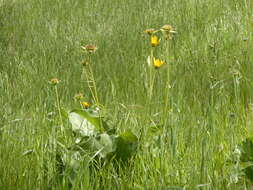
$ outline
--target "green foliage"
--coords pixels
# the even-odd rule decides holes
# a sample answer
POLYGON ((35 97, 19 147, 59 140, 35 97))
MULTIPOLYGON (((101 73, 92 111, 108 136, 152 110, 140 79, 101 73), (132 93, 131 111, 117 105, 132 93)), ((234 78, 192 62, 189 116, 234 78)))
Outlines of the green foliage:
POLYGON ((253 142, 252 138, 248 138, 246 139, 240 144, 239 148, 241 152, 240 160, 243 162, 253 161, 253 142))
POLYGON ((73 110, 69 112, 69 119, 71 123, 73 132, 78 133, 77 137, 75 141, 76 142, 76 146, 81 147, 83 151, 92 152, 98 155, 102 158, 107 158, 108 156, 126 160, 130 158, 135 152, 137 147, 138 140, 136 136, 130 131, 125 132, 119 135, 115 134, 110 135, 106 132, 106 128, 108 131, 108 125, 104 122, 102 118, 97 116, 91 115, 88 111, 84 110, 73 110))
POLYGON ((89 136, 96 135, 102 128, 102 126, 100 124, 100 118, 91 116, 89 113, 81 110, 74 110, 69 113, 69 119, 72 125, 72 130, 77 133, 79 133, 83 136, 89 136))
POLYGON ((238 148, 239 148, 240 152, 240 162, 239 162, 241 170, 245 173, 246 177, 252 181, 253 181, 253 142, 252 138, 247 138, 242 142, 238 148))
POLYGON ((124 160, 125 161, 131 157, 135 152, 137 148, 138 142, 138 140, 136 136, 130 131, 127 131, 115 137, 116 143, 116 148, 115 153, 116 159, 124 160))
MULTIPOLYGON (((116 0, 105 1, 99 0, 1 0, 0 4, 0 106, 0 189, 47 189, 47 185, 51 183, 50 189, 71 190, 66 183, 72 175, 73 190, 128 189, 186 189, 249 190, 253 186, 243 177, 240 183, 230 183, 230 170, 226 161, 228 156, 237 143, 249 136, 248 129, 252 128, 253 119, 252 114, 253 49, 252 0, 148 0, 144 1, 116 0), (108 131, 98 115, 99 124, 86 118, 85 130, 76 124, 74 133, 68 121, 69 112, 65 113, 55 107, 55 92, 48 84, 48 80, 53 77, 58 77, 60 81, 58 85, 60 107, 71 108, 80 106, 73 98, 74 94, 80 91, 84 93, 86 101, 92 103, 92 95, 87 87, 87 83, 79 79, 84 78, 80 64, 83 59, 83 53, 80 47, 89 43, 95 44, 98 48, 90 63, 96 80, 99 102, 105 107, 111 123, 101 114, 102 120, 108 124, 108 131), (147 101, 149 83, 148 78, 147 59, 150 54, 150 40, 143 31, 151 27, 157 29, 166 24, 171 24, 177 32, 171 43, 161 42, 153 56, 166 61, 167 65, 158 71, 154 78, 152 99, 147 101), (128 144, 120 135, 129 129, 140 136, 136 155, 125 168, 115 167, 112 160, 124 162, 124 155, 119 148, 128 144), (57 168, 64 173, 59 183, 54 180, 57 168), (166 85, 167 71, 169 71, 170 86, 166 85), (95 133, 94 137, 80 135, 95 133), (167 108, 164 103, 168 91, 167 108), (59 112, 62 116, 62 123, 59 117, 59 112)), ((252 165, 245 159, 236 169, 240 175, 244 175, 243 169, 252 165)), ((75 113, 74 119, 83 122, 83 117, 75 113)))
POLYGON ((94 110, 78 110, 76 109, 69 112, 68 115, 72 130, 75 134, 74 143, 66 148, 66 146, 59 147, 57 156, 60 163, 57 170, 62 170, 58 175, 63 175, 67 177, 71 185, 73 185, 75 181, 75 178, 80 170, 83 166, 88 167, 90 166, 94 159, 100 162, 106 162, 117 161, 117 163, 122 160, 121 164, 125 164, 136 152, 138 143, 138 138, 131 131, 127 131, 119 135, 115 134, 109 134, 105 131, 109 129, 107 124, 103 120, 103 118, 94 113, 94 110))

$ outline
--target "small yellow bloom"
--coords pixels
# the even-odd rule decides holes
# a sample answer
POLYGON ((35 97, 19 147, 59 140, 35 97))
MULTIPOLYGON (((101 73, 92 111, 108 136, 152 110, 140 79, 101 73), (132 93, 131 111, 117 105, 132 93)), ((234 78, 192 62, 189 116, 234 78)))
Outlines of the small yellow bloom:
POLYGON ((82 93, 79 93, 75 94, 74 98, 77 100, 80 100, 84 98, 84 95, 82 93))
POLYGON ((93 53, 98 49, 95 45, 89 44, 88 45, 82 46, 80 47, 83 49, 87 52, 89 53, 93 53))
POLYGON ((144 32, 149 35, 152 35, 155 31, 155 29, 151 28, 150 29, 146 29, 144 32))
POLYGON ((57 85, 59 82, 60 81, 56 78, 52 78, 50 81, 51 84, 53 85, 57 85))
POLYGON ((81 102, 81 105, 85 108, 83 109, 87 109, 91 106, 90 105, 89 103, 84 101, 85 102, 81 102))
POLYGON ((155 47, 159 45, 159 40, 157 36, 156 35, 152 35, 151 38, 151 44, 154 48, 155 47))
POLYGON ((156 69, 159 69, 162 65, 166 64, 164 63, 166 62, 159 59, 155 59, 154 57, 154 61, 153 64, 156 69))

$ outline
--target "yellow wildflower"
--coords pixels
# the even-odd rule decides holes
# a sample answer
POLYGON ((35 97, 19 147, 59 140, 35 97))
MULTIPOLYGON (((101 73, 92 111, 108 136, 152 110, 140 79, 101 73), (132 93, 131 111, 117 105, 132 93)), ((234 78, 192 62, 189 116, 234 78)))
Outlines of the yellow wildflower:
POLYGON ((159 40, 157 36, 156 35, 152 35, 151 38, 151 44, 154 48, 155 47, 159 45, 159 40))
POLYGON ((83 49, 87 52, 89 53, 93 53, 98 49, 95 45, 89 44, 88 45, 82 46, 80 47, 83 49))
POLYGON ((166 64, 164 63, 166 62, 159 59, 154 58, 154 60, 153 64, 156 69, 159 69, 162 65, 166 64))
POLYGON ((91 106, 90 105, 89 103, 84 101, 85 102, 81 102, 81 105, 85 108, 83 109, 87 109, 91 106))
POLYGON ((155 29, 151 28, 150 29, 146 29, 144 32, 149 35, 152 35, 155 31, 155 29))
POLYGON ((51 84, 53 85, 57 85, 59 82, 60 81, 56 78, 52 78, 50 81, 51 84))

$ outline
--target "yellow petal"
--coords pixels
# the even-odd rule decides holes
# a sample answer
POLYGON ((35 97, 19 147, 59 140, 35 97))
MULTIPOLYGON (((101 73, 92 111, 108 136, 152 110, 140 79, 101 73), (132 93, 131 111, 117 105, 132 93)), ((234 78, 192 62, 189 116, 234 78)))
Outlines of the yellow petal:
POLYGON ((159 40, 157 36, 153 35, 152 37, 151 35, 151 44, 154 48, 155 47, 159 44, 159 40))

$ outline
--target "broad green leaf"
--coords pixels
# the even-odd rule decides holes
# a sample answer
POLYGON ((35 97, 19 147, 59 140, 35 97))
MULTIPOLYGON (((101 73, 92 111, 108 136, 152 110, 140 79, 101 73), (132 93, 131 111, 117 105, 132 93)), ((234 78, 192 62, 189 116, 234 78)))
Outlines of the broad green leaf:
POLYGON ((136 151, 138 143, 138 139, 136 135, 134 135, 131 131, 127 131, 119 135, 116 139, 117 148, 116 151, 116 158, 123 160, 126 160, 132 156, 136 151))
POLYGON ((83 136, 89 136, 99 133, 97 132, 102 132, 108 130, 109 128, 107 124, 103 121, 101 117, 98 117, 89 113, 84 110, 80 110, 76 109, 69 112, 69 119, 72 125, 72 129, 76 132, 78 132, 83 136))
POLYGON ((252 182, 253 180, 253 167, 251 166, 249 167, 248 167, 244 169, 243 170, 244 173, 246 174, 247 178, 251 180, 252 182))
MULTIPOLYGON (((63 164, 64 170, 63 175, 68 179, 71 184, 74 184, 76 178, 81 170, 87 170, 85 171, 89 172, 88 168, 89 164, 89 158, 86 156, 81 155, 80 152, 76 151, 70 151, 64 153, 61 158, 63 164)), ((90 173, 86 173, 88 174, 90 173)))
POLYGON ((240 162, 240 169, 244 169, 250 167, 252 167, 253 166, 253 162, 251 161, 247 161, 249 162, 240 162))
POLYGON ((114 141, 114 138, 105 133, 104 133, 100 135, 96 139, 99 144, 99 146, 97 148, 101 150, 100 155, 100 156, 104 158, 110 153, 114 152, 116 149, 116 145, 114 141))
POLYGON ((79 171, 78 170, 80 166, 80 163, 82 160, 81 154, 77 151, 70 151, 70 152, 63 154, 62 159, 64 165, 70 168, 75 171, 79 171))
POLYGON ((239 146, 240 152, 241 152, 240 159, 240 166, 242 170, 248 178, 252 181, 253 181, 253 143, 252 138, 248 138, 242 142, 239 146))
POLYGON ((77 112, 70 112, 69 115, 69 121, 71 122, 72 126, 72 130, 77 133, 78 133, 82 136, 91 136, 97 134, 98 130, 97 126, 93 124, 94 123, 90 121, 89 117, 85 117, 84 114, 80 114, 77 112))
POLYGON ((95 155, 99 155, 100 157, 104 158, 109 154, 115 151, 116 150, 115 137, 113 136, 108 135, 107 133, 102 133, 104 134, 99 134, 99 135, 95 137, 95 136, 79 138, 74 147, 71 148, 74 150, 82 150, 86 152, 87 153, 91 153, 95 155))
POLYGON ((242 162, 253 161, 253 143, 252 139, 248 138, 244 141, 243 141, 239 147, 239 148, 241 152, 241 156, 240 158, 242 162))

